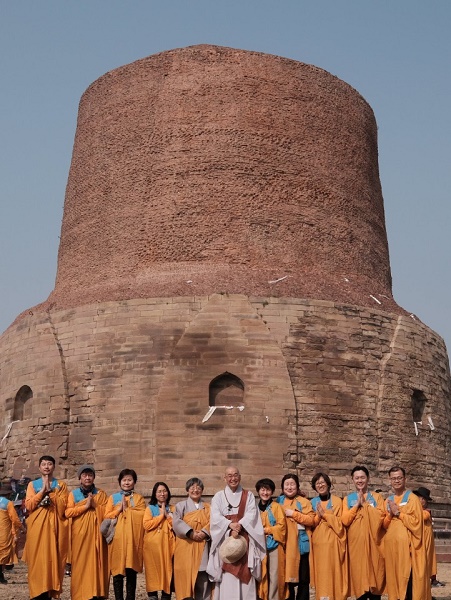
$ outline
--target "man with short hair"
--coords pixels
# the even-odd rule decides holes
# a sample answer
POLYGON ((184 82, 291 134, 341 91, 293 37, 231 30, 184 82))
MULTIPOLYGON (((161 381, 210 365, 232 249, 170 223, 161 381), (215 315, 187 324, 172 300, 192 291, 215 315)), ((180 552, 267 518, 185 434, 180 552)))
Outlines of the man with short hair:
POLYGON ((95 470, 93 465, 85 464, 78 469, 78 475, 80 486, 70 492, 65 513, 66 518, 71 518, 71 560, 72 564, 71 583, 71 600, 86 600, 107 598, 109 589, 108 548, 105 540, 100 531, 100 526, 103 520, 108 497, 106 493, 95 486, 95 470))
POLYGON ((229 466, 225 471, 224 478, 226 485, 224 489, 216 493, 212 500, 211 507, 211 521, 210 525, 211 547, 210 556, 207 570, 211 580, 215 582, 214 600, 255 600, 256 594, 256 580, 261 580, 261 564, 266 555, 266 546, 263 528, 256 502, 252 493, 242 488, 240 484, 241 478, 239 470, 233 466, 229 466), (220 548, 229 536, 236 538, 240 536, 245 538, 247 545, 247 550, 241 558, 231 563, 222 560, 220 554, 220 548))
POLYGON ((406 488, 406 481, 405 470, 399 466, 393 466, 389 471, 390 483, 394 494, 388 497, 386 504, 387 513, 383 525, 386 531, 383 542, 386 572, 386 588, 389 600, 427 600, 431 598, 431 593, 427 571, 425 546, 423 542, 423 510, 418 497, 406 488))
POLYGON ((364 465, 357 465, 351 470, 351 475, 356 491, 345 497, 343 501, 342 514, 342 521, 347 529, 347 544, 349 564, 349 571, 350 593, 360 600, 380 600, 385 586, 385 575, 384 562, 380 548, 383 530, 382 526, 385 515, 385 505, 383 497, 379 493, 368 490, 369 478, 369 471, 364 465))
POLYGON ((67 501, 67 488, 65 483, 54 478, 55 460, 52 456, 44 455, 39 460, 39 470, 42 476, 28 484, 25 502, 26 509, 28 513, 27 522, 27 537, 24 554, 24 559, 28 566, 28 581, 30 598, 37 600, 47 600, 60 597, 68 548, 68 523, 64 515, 67 501))

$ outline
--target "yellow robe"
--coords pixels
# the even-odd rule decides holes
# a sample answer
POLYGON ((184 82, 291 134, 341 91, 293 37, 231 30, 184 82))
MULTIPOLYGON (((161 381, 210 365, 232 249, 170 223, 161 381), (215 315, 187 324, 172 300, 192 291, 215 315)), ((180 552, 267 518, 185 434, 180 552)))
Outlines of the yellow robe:
POLYGON ((125 496, 127 508, 124 511, 120 512, 122 497, 120 493, 109 496, 106 507, 104 517, 110 519, 117 518, 117 523, 113 540, 108 546, 109 568, 112 576, 119 575, 125 575, 126 568, 141 572, 143 564, 143 528, 142 524, 145 507, 145 499, 139 494, 134 492, 129 496, 125 496))
MULTIPOLYGON (((53 480, 57 485, 50 493, 51 504, 46 507, 40 507, 39 504, 43 497, 42 490, 36 493, 32 481, 28 485, 26 494, 25 505, 28 513, 27 522, 27 536, 23 559, 28 565, 28 581, 30 597, 33 598, 47 592, 51 598, 59 598, 61 593, 67 554, 68 542, 68 524, 64 514, 67 501, 67 488, 65 482, 53 480)), ((42 479, 38 480, 42 483, 42 479)))
MULTIPOLYGON (((206 543, 206 540, 198 542, 182 537, 176 537, 174 555, 174 575, 175 591, 177 600, 182 600, 186 598, 194 598, 194 590, 206 543)), ((202 508, 187 513, 183 516, 183 520, 189 527, 195 531, 202 531, 209 532, 210 528, 210 504, 204 504, 202 508)))
MULTIPOLYGON (((370 493, 376 503, 376 507, 367 501, 361 507, 353 506, 349 508, 347 496, 343 502, 342 522, 347 527, 347 542, 349 569, 350 594, 359 597, 363 595, 368 591, 376 595, 382 595, 385 585, 385 572, 384 561, 380 545, 383 533, 383 522, 385 515, 385 505, 383 497, 375 491, 370 493)), ((368 494, 364 494, 367 500, 368 494)))
POLYGON ((342 511, 342 501, 339 497, 331 496, 330 501, 321 502, 325 512, 324 518, 320 518, 315 514, 315 527, 312 534, 310 557, 310 570, 311 586, 315 588, 316 599, 325 598, 332 600, 345 600, 348 596, 348 569, 346 539, 346 531, 341 519, 342 511), (332 504, 332 508, 328 508, 329 502, 332 504))
POLYGON ((96 596, 107 597, 109 587, 108 550, 106 542, 100 532, 100 525, 103 519, 108 498, 105 492, 100 489, 93 496, 94 507, 84 510, 86 501, 84 497, 77 502, 74 497, 74 491, 69 494, 65 516, 71 519, 71 562, 72 566, 71 581, 71 600, 88 600, 96 596))
POLYGON ((300 555, 298 541, 298 524, 303 525, 306 529, 307 533, 310 534, 309 528, 313 527, 315 523, 315 513, 309 500, 301 496, 297 496, 292 499, 284 498, 283 509, 290 509, 295 511, 292 517, 286 517, 287 529, 285 551, 285 581, 288 583, 297 583, 299 578, 300 555), (297 504, 300 504, 302 509, 300 512, 297 504))
MULTIPOLYGON (((283 600, 288 597, 289 593, 287 584, 285 582, 285 546, 287 534, 287 523, 284 510, 278 502, 273 501, 270 507, 276 521, 275 525, 271 525, 267 511, 260 511, 260 515, 265 533, 265 541, 267 535, 272 535, 275 541, 280 545, 272 552, 277 552, 278 562, 278 581, 279 599, 283 600)), ((268 600, 269 585, 267 563, 267 557, 262 560, 262 577, 260 582, 257 582, 257 597, 263 600, 268 600)))
POLYGON ((7 565, 17 563, 17 559, 15 553, 15 545, 14 540, 16 532, 20 530, 22 526, 22 524, 18 516, 13 503, 5 498, 0 498, 0 565, 7 565))
POLYGON ((436 556, 434 535, 433 531, 432 522, 432 517, 430 511, 423 509, 424 530, 423 535, 424 542, 426 553, 428 570, 429 578, 437 574, 437 561, 436 556))
MULTIPOLYGON (((175 537, 172 526, 172 518, 167 518, 163 515, 153 516, 149 505, 145 511, 143 522, 145 532, 144 539, 144 559, 146 583, 146 588, 147 592, 158 591, 170 592, 173 569, 173 559, 175 548, 175 537)), ((170 513, 174 512, 174 506, 170 506, 170 513)))
POLYGON ((431 598, 430 580, 427 572, 425 547, 423 543, 423 511, 419 498, 410 492, 407 502, 403 502, 404 495, 395 496, 394 500, 399 507, 400 513, 399 517, 391 517, 387 507, 387 512, 384 522, 385 535, 382 546, 385 559, 386 577, 386 590, 389 600, 396 600, 405 598, 409 578, 412 571, 412 600, 427 600, 431 598))

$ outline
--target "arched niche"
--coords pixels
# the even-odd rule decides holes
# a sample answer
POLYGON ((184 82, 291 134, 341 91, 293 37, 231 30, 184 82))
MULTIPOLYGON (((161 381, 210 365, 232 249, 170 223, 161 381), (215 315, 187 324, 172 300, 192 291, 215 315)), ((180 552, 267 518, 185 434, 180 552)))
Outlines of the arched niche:
POLYGON ((14 404, 13 417, 13 421, 20 421, 25 420, 31 418, 32 414, 32 403, 33 393, 31 389, 28 385, 23 385, 18 391, 15 397, 14 404))
POLYGON ((209 406, 239 406, 244 404, 244 383, 240 378, 233 374, 226 371, 212 380, 209 386, 209 406))

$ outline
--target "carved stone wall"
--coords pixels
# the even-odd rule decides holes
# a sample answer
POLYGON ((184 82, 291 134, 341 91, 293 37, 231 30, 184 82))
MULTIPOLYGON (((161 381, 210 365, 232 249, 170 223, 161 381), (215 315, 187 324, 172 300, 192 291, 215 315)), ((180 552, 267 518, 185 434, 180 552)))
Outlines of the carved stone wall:
POLYGON ((277 483, 286 470, 298 470, 305 490, 316 469, 327 469, 340 493, 350 490, 349 467, 365 462, 373 473, 373 484, 386 490, 388 467, 399 462, 407 468, 411 483, 432 488, 436 501, 446 503, 450 482, 450 381, 446 350, 440 337, 411 317, 329 302, 288 298, 263 298, 240 295, 213 295, 209 297, 161 298, 104 303, 26 317, 4 334, 0 340, 1 398, 8 398, 3 418, 3 431, 10 423, 16 392, 25 384, 32 389, 32 416, 14 424, 3 445, 4 473, 8 475, 35 474, 38 455, 48 451, 60 458, 60 471, 75 485, 76 466, 88 460, 96 464, 99 483, 112 490, 119 470, 130 465, 138 471, 140 489, 149 494, 155 480, 167 479, 175 493, 183 493, 183 484, 193 473, 204 478, 208 494, 219 488, 224 464, 235 463, 242 469, 244 483, 250 487, 262 476, 271 476, 277 483), (232 408, 216 408, 209 420, 202 422, 209 409, 209 383, 228 372, 243 381, 244 394, 232 408), (422 392, 426 400, 417 436, 413 425, 412 396, 416 389, 422 392), (435 430, 427 424, 430 416, 435 430))

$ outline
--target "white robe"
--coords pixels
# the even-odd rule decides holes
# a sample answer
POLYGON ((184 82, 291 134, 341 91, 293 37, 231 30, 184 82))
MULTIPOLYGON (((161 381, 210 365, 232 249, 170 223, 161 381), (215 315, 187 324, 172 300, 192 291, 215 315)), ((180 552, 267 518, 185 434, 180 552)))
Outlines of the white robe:
POLYGON ((225 515, 237 515, 243 489, 240 485, 234 494, 228 486, 223 490, 217 492, 211 501, 211 519, 210 528, 211 544, 210 555, 207 570, 211 581, 215 582, 214 600, 256 600, 256 588, 255 581, 261 579, 261 562, 266 556, 266 548, 265 537, 261 520, 254 496, 249 492, 243 517, 239 522, 249 535, 248 564, 252 577, 249 584, 245 584, 232 574, 222 570, 222 562, 219 556, 219 547, 231 531, 229 527, 230 521, 225 515), (232 508, 228 508, 229 502, 232 508))

